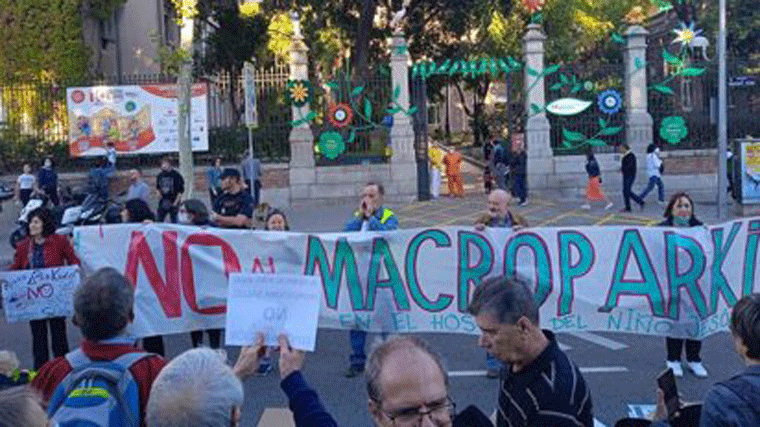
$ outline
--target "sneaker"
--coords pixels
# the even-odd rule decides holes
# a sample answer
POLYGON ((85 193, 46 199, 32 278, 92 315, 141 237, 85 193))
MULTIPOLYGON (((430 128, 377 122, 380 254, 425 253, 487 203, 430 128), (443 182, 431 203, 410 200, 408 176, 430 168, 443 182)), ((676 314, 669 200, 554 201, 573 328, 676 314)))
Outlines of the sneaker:
POLYGON ((590 210, 591 209, 591 205, 587 203, 588 204, 585 204, 581 205, 581 208, 586 210, 590 210))
POLYGON ((493 379, 498 378, 499 374, 499 369, 493 368, 489 368, 488 370, 487 368, 486 374, 487 378, 493 379))
POLYGON ((687 365, 696 377, 702 378, 706 378, 708 375, 708 373, 705 368, 701 362, 687 362, 687 365))
POLYGON ((526 206, 528 205, 528 201, 526 200, 525 200, 521 202, 520 201, 519 206, 526 206))
POLYGON ((675 377, 683 377, 683 371, 682 366, 680 361, 666 361, 666 367, 672 369, 675 377))
POLYGON ((612 208, 614 203, 610 202, 605 206, 605 210, 608 210, 612 208))
POLYGON ((343 375, 347 378, 352 378, 357 376, 363 373, 363 367, 359 366, 351 365, 346 371, 343 375))

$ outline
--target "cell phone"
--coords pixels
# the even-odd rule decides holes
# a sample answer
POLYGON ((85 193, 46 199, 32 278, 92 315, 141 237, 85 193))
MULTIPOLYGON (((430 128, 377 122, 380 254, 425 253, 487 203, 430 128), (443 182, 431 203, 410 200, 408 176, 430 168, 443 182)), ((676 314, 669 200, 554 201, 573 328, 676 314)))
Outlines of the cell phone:
POLYGON ((663 391, 665 404, 667 412, 668 419, 672 419, 680 410, 680 403, 674 374, 672 369, 669 368, 659 375, 657 379, 658 387, 663 391))

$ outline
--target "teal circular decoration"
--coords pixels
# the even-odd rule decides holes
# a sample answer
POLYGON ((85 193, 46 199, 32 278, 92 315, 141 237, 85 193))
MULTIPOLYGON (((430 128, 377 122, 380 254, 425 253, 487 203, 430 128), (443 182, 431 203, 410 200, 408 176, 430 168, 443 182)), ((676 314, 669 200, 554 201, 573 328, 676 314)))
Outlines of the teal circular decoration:
POLYGON ((336 158, 345 151, 345 143, 342 136, 339 132, 330 131, 322 133, 318 144, 319 152, 327 158, 332 160, 336 158))
POLYGON ((125 105, 125 109, 127 112, 131 112, 135 110, 136 109, 136 105, 134 101, 128 101, 125 105))
POLYGON ((673 145, 680 143, 688 134, 688 128, 683 117, 677 116, 671 116, 663 119, 659 130, 660 136, 670 144, 673 145))

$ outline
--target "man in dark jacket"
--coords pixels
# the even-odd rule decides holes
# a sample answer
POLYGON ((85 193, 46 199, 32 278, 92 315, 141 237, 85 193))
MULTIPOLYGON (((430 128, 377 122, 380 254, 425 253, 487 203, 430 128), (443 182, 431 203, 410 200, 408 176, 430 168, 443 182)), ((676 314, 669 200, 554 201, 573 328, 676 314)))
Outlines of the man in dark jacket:
POLYGON ((629 147, 626 143, 622 143, 619 147, 620 151, 623 155, 621 159, 621 171, 623 179, 623 195, 625 208, 622 210, 625 212, 631 212, 630 200, 633 199, 643 209, 645 202, 631 190, 636 177, 637 168, 636 157, 629 147))
POLYGON ((172 223, 176 223, 179 203, 184 192, 184 179, 172 166, 168 157, 161 160, 161 171, 156 178, 156 187, 160 197, 157 212, 157 221, 162 222, 168 213, 172 223))
MULTIPOLYGON (((748 427, 760 425, 760 294, 756 293, 741 298, 733 307, 730 326, 736 350, 748 367, 745 371, 727 380, 714 384, 708 391, 703 402, 700 418, 700 427, 717 426, 748 427)), ((664 401, 663 394, 658 391, 658 407, 652 427, 668 427, 672 424, 665 420, 667 416, 664 401)))
POLYGON ((518 198, 518 202, 521 207, 527 205, 527 155, 524 144, 520 142, 516 145, 514 155, 512 156, 511 171, 513 182, 513 195, 518 198))

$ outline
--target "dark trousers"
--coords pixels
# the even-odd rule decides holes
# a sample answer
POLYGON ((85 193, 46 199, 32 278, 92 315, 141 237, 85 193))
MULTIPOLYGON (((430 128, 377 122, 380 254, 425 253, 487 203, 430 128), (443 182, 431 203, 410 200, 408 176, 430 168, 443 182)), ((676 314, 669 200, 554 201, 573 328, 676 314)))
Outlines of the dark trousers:
POLYGON ((160 201, 158 206, 157 213, 157 222, 163 222, 167 214, 168 214, 172 223, 177 223, 178 206, 165 202, 160 201))
POLYGON ((33 189, 22 189, 20 190, 19 191, 19 198, 22 204, 22 206, 26 206, 26 205, 29 201, 30 198, 33 191, 33 189))
POLYGON ((635 180, 635 175, 623 175, 623 194, 625 209, 629 211, 631 210, 630 201, 632 198, 638 204, 643 206, 644 203, 642 199, 632 191, 632 187, 635 180))
POLYGON ((253 202, 253 206, 254 210, 259 204, 260 200, 260 194, 261 184, 260 180, 256 179, 253 184, 253 187, 251 187, 251 181, 249 180, 245 180, 245 182, 249 189, 248 191, 250 192, 250 189, 253 188, 253 193, 248 194, 252 194, 253 202))
MULTIPOLYGON (((217 349, 221 347, 221 335, 222 329, 210 329, 206 330, 209 340, 209 347, 213 349, 217 349)), ((191 338, 193 348, 199 347, 203 341, 203 333, 202 329, 197 331, 191 331, 191 338)))
POLYGON ((526 175, 524 174, 513 174, 513 192, 514 196, 518 198, 520 203, 525 202, 527 198, 526 175))
POLYGON ((668 337, 666 338, 667 356, 667 361, 680 361, 685 340, 686 354, 686 358, 687 362, 701 362, 700 354, 701 346, 701 341, 697 340, 685 339, 687 340, 668 337))
POLYGON ((163 356, 165 352, 164 348, 164 344, 162 336, 152 336, 150 337, 146 337, 142 339, 143 349, 147 352, 154 353, 163 356))
POLYGON ((350 365, 363 369, 366 361, 365 346, 367 332, 359 330, 350 330, 350 342, 352 350, 350 357, 350 365))
POLYGON ((66 329, 66 322, 65 317, 55 317, 55 318, 35 320, 29 321, 31 326, 34 364, 34 369, 37 370, 49 360, 48 333, 48 324, 50 331, 53 354, 55 358, 65 356, 69 351, 66 329))
POLYGON ((50 188, 46 189, 43 189, 43 191, 48 197, 51 202, 54 206, 59 206, 60 202, 59 200, 57 188, 50 188))

